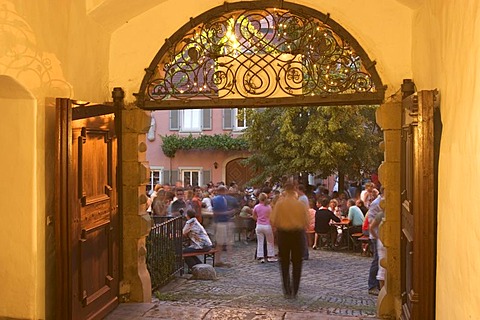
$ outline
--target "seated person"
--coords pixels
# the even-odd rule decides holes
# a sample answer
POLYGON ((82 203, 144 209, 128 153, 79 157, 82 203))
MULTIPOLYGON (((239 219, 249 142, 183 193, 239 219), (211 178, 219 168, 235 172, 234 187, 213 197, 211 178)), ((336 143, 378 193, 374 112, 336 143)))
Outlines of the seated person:
POLYGON ((362 227, 365 218, 364 215, 359 207, 357 207, 354 199, 349 199, 347 203, 348 209, 348 218, 350 221, 349 233, 351 234, 358 233, 362 233, 362 227))
MULTIPOLYGON (((189 239, 191 243, 188 247, 183 248, 183 253, 200 252, 206 252, 212 249, 212 243, 206 231, 202 225, 198 221, 195 216, 196 214, 195 210, 190 209, 186 211, 187 220, 183 229, 183 235, 189 239)), ((196 256, 190 257, 185 257, 185 260, 190 270, 194 265, 202 263, 200 259, 196 256)))
POLYGON ((362 226, 362 232, 363 236, 369 236, 369 220, 367 216, 366 216, 364 220, 364 222, 362 226))
POLYGON ((338 201, 335 199, 331 199, 328 207, 330 211, 332 211, 336 216, 340 218, 342 217, 342 213, 338 204, 338 201))
POLYGON ((364 203, 361 199, 357 199, 359 200, 356 200, 356 205, 362 212, 364 216, 366 216, 368 209, 364 204, 364 203))
POLYGON ((315 214, 315 239, 313 249, 317 248, 318 235, 320 234, 327 235, 327 237, 330 237, 331 244, 335 243, 336 237, 336 229, 330 225, 330 221, 332 220, 336 222, 340 222, 340 218, 335 215, 332 211, 328 209, 329 202, 329 198, 322 198, 318 200, 317 204, 318 208, 315 214))
POLYGON ((309 225, 306 229, 307 232, 314 232, 315 230, 315 220, 316 210, 315 208, 317 207, 315 199, 311 198, 309 200, 309 216, 310 220, 309 225))

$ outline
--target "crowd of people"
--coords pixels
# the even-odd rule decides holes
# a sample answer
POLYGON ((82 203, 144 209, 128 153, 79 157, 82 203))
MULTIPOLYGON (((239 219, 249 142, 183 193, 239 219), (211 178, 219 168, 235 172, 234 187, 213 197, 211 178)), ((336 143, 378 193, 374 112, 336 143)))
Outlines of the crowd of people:
MULTIPOLYGON (((314 233, 313 249, 329 248, 335 250, 346 238, 342 234, 342 226, 348 226, 348 234, 362 233, 369 236, 371 249, 373 256, 368 282, 369 293, 377 295, 383 284, 385 271, 379 264, 379 259, 385 255, 385 251, 378 237, 378 230, 383 214, 381 206, 382 196, 375 184, 370 182, 365 185, 365 189, 358 193, 358 198, 349 198, 349 192, 331 193, 320 185, 314 188, 293 182, 272 185, 266 184, 262 188, 239 190, 235 182, 231 182, 228 186, 221 182, 216 184, 210 183, 203 187, 184 187, 180 181, 173 186, 157 184, 147 201, 147 212, 153 217, 173 217, 182 216, 186 218, 183 234, 188 242, 183 252, 206 252, 216 246, 218 248, 215 266, 229 266, 230 255, 234 239, 235 219, 239 218, 246 222, 247 240, 256 240, 257 244, 255 256, 259 263, 280 262, 281 276, 285 298, 296 298, 299 288, 303 260, 309 260, 308 233, 314 233), (347 222, 340 226, 341 221, 347 222), (278 253, 274 252, 277 246, 278 253), (211 232, 206 231, 207 226, 211 232)), ((202 262, 195 256, 184 259, 190 268, 202 262)))

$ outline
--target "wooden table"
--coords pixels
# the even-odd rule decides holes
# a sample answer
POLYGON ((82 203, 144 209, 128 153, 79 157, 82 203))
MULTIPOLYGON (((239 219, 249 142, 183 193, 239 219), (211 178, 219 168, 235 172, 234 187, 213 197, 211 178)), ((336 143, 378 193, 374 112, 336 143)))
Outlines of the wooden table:
POLYGON ((336 226, 342 228, 342 237, 345 230, 346 230, 347 244, 348 249, 350 250, 350 242, 351 244, 350 238, 350 234, 349 229, 348 227, 351 221, 352 220, 346 219, 348 218, 344 218, 339 222, 332 222, 331 224, 332 226, 336 226))

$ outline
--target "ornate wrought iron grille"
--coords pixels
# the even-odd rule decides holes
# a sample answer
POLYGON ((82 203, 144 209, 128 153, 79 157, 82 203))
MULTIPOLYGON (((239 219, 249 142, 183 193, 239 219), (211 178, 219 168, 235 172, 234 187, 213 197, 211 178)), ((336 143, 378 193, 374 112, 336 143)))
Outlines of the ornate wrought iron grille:
POLYGON ((374 66, 354 39, 327 16, 316 17, 301 11, 296 12, 297 5, 290 4, 288 9, 284 3, 282 9, 272 7, 230 10, 195 24, 193 18, 190 24, 177 32, 175 41, 169 39, 153 61, 143 81, 139 96, 141 102, 150 102, 172 108, 177 107, 184 108, 204 106, 292 105, 291 98, 301 98, 302 104, 350 104, 366 100, 378 103, 383 99, 385 89, 376 73, 374 66), (342 35, 335 31, 335 26, 342 35))

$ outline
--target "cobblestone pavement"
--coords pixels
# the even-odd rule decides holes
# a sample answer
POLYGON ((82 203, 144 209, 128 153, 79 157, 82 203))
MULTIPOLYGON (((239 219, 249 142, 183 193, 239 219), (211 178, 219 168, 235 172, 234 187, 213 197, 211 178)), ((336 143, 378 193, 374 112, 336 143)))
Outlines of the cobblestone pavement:
POLYGON ((105 319, 111 320, 136 319, 283 319, 320 319, 333 320, 374 319, 376 298, 368 294, 367 281, 371 258, 363 257, 358 253, 344 251, 310 250, 310 259, 304 261, 300 289, 296 300, 286 299, 283 296, 278 262, 260 264, 254 257, 257 242, 244 242, 237 241, 234 246, 230 261, 231 267, 215 267, 217 274, 217 280, 192 280, 190 275, 185 275, 155 293, 152 303, 142 304, 122 304, 105 319))

